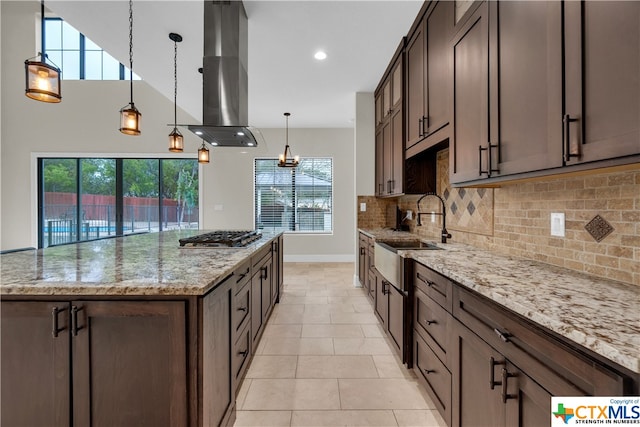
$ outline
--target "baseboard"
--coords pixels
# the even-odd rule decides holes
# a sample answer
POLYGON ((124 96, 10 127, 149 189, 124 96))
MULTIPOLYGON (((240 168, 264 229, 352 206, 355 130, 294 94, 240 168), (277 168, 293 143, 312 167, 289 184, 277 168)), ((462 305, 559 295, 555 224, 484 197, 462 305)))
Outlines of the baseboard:
POLYGON ((323 255, 289 255, 285 254, 283 258, 284 258, 284 262, 294 262, 325 263, 336 262, 338 263, 355 262, 355 256, 351 254, 347 254, 323 255))

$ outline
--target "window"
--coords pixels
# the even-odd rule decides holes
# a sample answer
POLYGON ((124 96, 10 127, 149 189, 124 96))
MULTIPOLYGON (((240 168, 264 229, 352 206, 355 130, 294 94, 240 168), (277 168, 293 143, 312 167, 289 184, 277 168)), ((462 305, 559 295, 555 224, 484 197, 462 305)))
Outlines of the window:
POLYGON ((156 232, 164 230, 188 228, 198 229, 198 164, 196 159, 133 159, 75 158, 41 158, 39 162, 39 247, 43 247, 142 232, 156 232))
MULTIPOLYGON (((61 78, 65 80, 129 80, 129 70, 123 65, 84 35, 60 18, 45 18, 45 51, 49 59, 62 70, 61 78)), ((134 72, 133 77, 136 81, 141 79, 134 72)))
POLYGON ((255 192, 254 212, 256 229, 278 232, 283 231, 313 233, 328 233, 333 231, 332 223, 333 205, 332 191, 333 181, 332 158, 306 158, 301 160, 297 168, 283 168, 277 167, 278 159, 256 159, 254 172, 255 192))

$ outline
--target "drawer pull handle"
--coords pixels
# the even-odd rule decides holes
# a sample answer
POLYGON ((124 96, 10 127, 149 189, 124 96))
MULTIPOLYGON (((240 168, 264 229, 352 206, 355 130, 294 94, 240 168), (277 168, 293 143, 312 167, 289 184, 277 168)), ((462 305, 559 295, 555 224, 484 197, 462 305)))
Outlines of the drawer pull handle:
POLYGON ((71 318, 72 328, 72 332, 73 336, 77 336, 80 329, 84 329, 78 325, 78 311, 82 310, 82 307, 72 306, 71 312, 72 314, 71 318))
POLYGON ((436 284, 436 283, 420 275, 418 272, 416 277, 421 281, 425 283, 430 287, 435 286, 436 284))
POLYGON ((239 350, 238 355, 244 356, 242 357, 246 357, 248 353, 248 350, 243 350, 245 351, 240 351, 239 350))
POLYGON ((435 370, 425 369, 423 369, 423 372, 427 375, 433 373, 435 373, 435 370))
POLYGON ((238 311, 246 312, 247 311, 247 307, 238 307, 237 310, 238 311))
POLYGON ((426 320, 424 321, 427 326, 429 326, 433 324, 437 324, 437 321, 435 320, 426 320))
POLYGON ((59 313, 62 312, 66 311, 66 308, 61 309, 55 306, 52 310, 52 319, 53 323, 52 330, 52 334, 54 338, 57 338, 59 333, 60 332, 64 330, 64 328, 59 328, 59 313))
POLYGON ((496 385, 502 385, 503 383, 499 381, 495 381, 494 376, 494 367, 497 365, 506 365, 506 361, 498 362, 497 363, 493 357, 491 357, 490 360, 490 389, 493 390, 496 385))
POLYGON ((506 343, 510 342, 510 338, 512 336, 507 332, 503 332, 495 328, 494 331, 499 338, 504 342, 506 343))
POLYGON ((513 399, 517 397, 517 396, 512 394, 508 394, 507 391, 508 378, 515 377, 516 375, 517 374, 507 372, 507 369, 503 368, 502 371, 502 388, 501 395, 503 404, 504 402, 505 404, 508 399, 513 399))

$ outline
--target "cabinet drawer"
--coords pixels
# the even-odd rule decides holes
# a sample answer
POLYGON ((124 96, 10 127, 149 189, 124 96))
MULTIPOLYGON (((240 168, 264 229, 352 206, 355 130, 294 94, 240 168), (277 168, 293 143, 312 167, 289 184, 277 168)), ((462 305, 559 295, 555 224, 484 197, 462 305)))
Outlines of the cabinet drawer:
POLYGON ((449 366, 449 360, 447 356, 449 347, 450 323, 451 315, 419 289, 415 289, 414 322, 414 328, 429 345, 434 352, 445 365, 449 366))
POLYGON ((243 287, 238 292, 235 296, 234 305, 234 310, 232 314, 233 320, 234 331, 236 332, 242 328, 245 321, 250 315, 250 293, 251 287, 248 279, 243 287))
POLYGON ((553 395, 621 395, 629 393, 630 379, 613 368, 606 366, 595 358, 582 350, 554 336, 549 332, 500 306, 494 302, 456 286, 454 292, 454 316, 530 376, 553 395))
POLYGON ((252 260, 253 274, 265 263, 269 260, 267 258, 271 253, 271 247, 272 246, 268 245, 266 247, 260 250, 257 254, 253 255, 252 260))
POLYGON ((451 374, 426 343, 422 339, 419 334, 415 334, 414 343, 414 371, 418 377, 418 381, 423 385, 442 416, 448 425, 451 425, 451 374))
MULTIPOLYGON (((233 373, 235 376, 236 383, 239 384, 242 379, 249 364, 249 357, 251 353, 251 329, 248 322, 238 336, 234 347, 232 363, 233 373)), ((241 387, 237 387, 236 391, 237 393, 241 387)))
POLYGON ((251 261, 247 259, 241 266, 236 269, 234 273, 235 281, 236 285, 235 286, 235 293, 236 295, 242 290, 244 286, 251 278, 251 261))
POLYGON ((415 262, 414 265, 414 284, 416 288, 421 290, 425 294, 430 297, 448 311, 451 312, 452 304, 452 292, 453 284, 449 279, 439 274, 419 263, 415 262))

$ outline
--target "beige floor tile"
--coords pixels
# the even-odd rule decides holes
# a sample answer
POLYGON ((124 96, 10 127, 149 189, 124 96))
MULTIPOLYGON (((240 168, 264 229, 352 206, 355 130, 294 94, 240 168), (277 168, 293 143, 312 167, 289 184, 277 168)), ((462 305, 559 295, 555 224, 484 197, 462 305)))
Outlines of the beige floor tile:
POLYGON ((382 328, 379 324, 361 324, 360 326, 363 332, 365 337, 372 338, 378 338, 386 336, 382 328))
MULTIPOLYGON (((268 324, 302 324, 303 320, 303 311, 297 312, 291 312, 279 311, 272 314, 269 320, 268 324)), ((295 307, 301 307, 304 311, 304 305, 294 306, 295 307)))
POLYGON ((340 426, 359 427, 395 427, 397 424, 393 412, 388 410, 372 411, 349 411, 344 410, 340 411, 293 411, 291 422, 291 426, 302 427, 336 427, 340 426))
POLYGON ((371 356, 342 356, 332 355, 330 356, 299 356, 296 378, 378 378, 378 374, 371 356))
POLYGON ((305 305, 305 312, 330 313, 355 313, 355 310, 353 304, 330 304, 322 305, 305 305))
POLYGON ((289 427, 292 415, 292 411, 236 411, 236 419, 234 427, 289 427))
POLYGON ((274 338, 264 338, 265 343, 262 351, 257 354, 268 355, 329 355, 334 354, 333 343, 332 338, 274 338))
POLYGON ((340 288, 334 289, 318 288, 316 289, 307 289, 307 296, 327 296, 325 297, 334 296, 349 296, 349 293, 347 289, 340 288))
POLYGON ((340 409, 340 404, 337 379, 253 379, 241 410, 283 410, 340 409))
POLYGON ((263 355, 255 355, 247 372, 246 378, 295 378, 297 366, 297 356, 285 355, 286 356, 263 355))
POLYGON ((393 410, 394 413, 399 426, 404 427, 446 427, 446 424, 440 415, 437 410, 393 410))
POLYGON ((359 325, 337 324, 306 324, 302 326, 302 337, 325 338, 332 338, 336 337, 347 338, 352 338, 365 337, 359 325))
POLYGON ((294 296, 290 296, 284 293, 280 300, 280 304, 284 305, 291 304, 327 304, 330 297, 324 296, 306 296, 302 297, 294 296))
POLYGON ((246 378, 242 381, 242 383, 236 397, 236 402, 237 408, 241 408, 247 395, 252 379, 246 378))
POLYGON ((341 409, 433 409, 433 404, 427 401, 418 389, 419 385, 415 382, 408 381, 404 379, 338 379, 339 384, 341 405, 341 409))
POLYGON ((292 338, 297 338, 301 337, 302 330, 303 324, 276 324, 270 321, 269 321, 267 325, 264 330, 263 337, 269 337, 292 338))
POLYGON ((354 304, 369 304, 369 300, 367 296, 363 295, 358 296, 351 296, 339 297, 341 296, 331 297, 333 296, 328 297, 328 302, 330 303, 345 304, 343 303, 354 304))
POLYGON ((377 317, 372 313, 331 313, 331 323, 340 324, 378 324, 379 322, 377 317))
POLYGON ((335 354, 340 355, 391 355, 392 351, 388 344, 384 338, 333 338, 334 342, 335 354))
POLYGON ((395 355, 373 355, 373 359, 380 378, 401 378, 414 379, 416 378, 412 371, 407 369, 405 364, 404 366, 395 355))
POLYGON ((330 313, 325 310, 305 310, 311 307, 325 307, 327 304, 315 306, 311 305, 307 305, 302 317, 302 324, 331 324, 331 318, 330 313))
POLYGON ((355 312, 362 313, 373 313, 373 302, 374 301, 370 300, 368 301, 370 302, 364 303, 353 304, 355 312))
POLYGON ((346 291, 348 292, 349 296, 364 296, 368 295, 366 293, 367 291, 363 288, 358 288, 352 287, 354 288, 350 288, 346 291))

